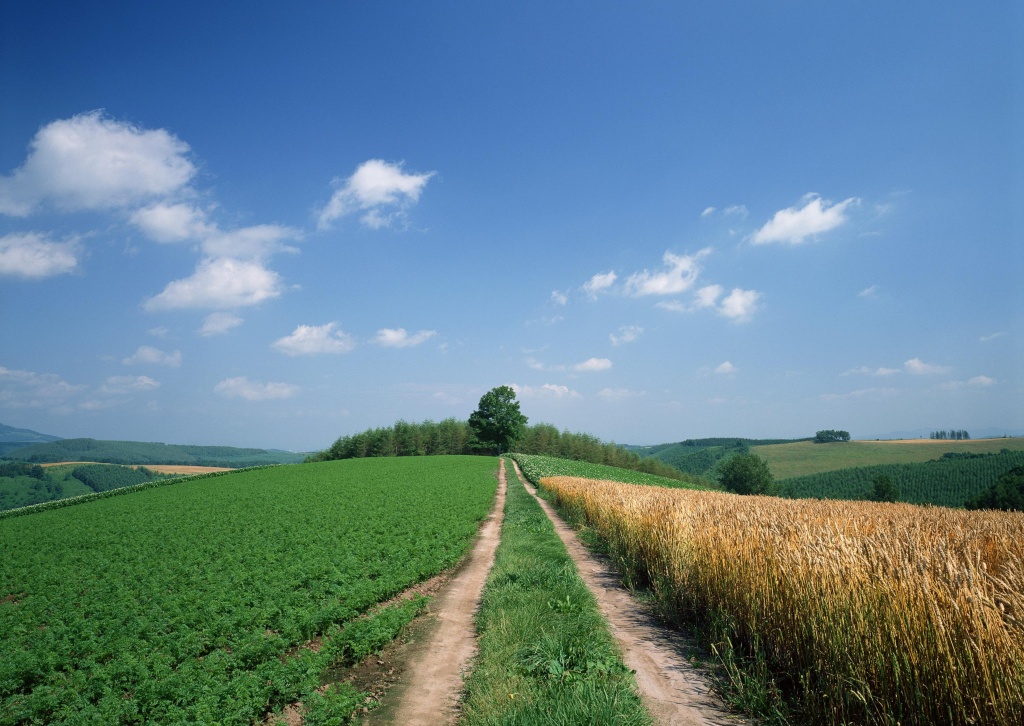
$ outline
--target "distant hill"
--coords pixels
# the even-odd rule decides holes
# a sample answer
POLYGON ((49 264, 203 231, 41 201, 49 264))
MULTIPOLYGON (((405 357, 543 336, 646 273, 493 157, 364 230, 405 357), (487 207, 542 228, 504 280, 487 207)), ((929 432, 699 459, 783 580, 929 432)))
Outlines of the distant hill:
POLYGON ((44 434, 28 429, 18 428, 0 424, 0 458, 9 452, 32 444, 52 442, 60 440, 60 437, 44 434))
POLYGON ((49 463, 65 461, 147 465, 166 464, 224 467, 235 468, 273 464, 299 463, 305 459, 306 454, 275 450, 213 446, 173 445, 160 443, 97 440, 85 438, 73 439, 64 439, 25 446, 6 453, 3 458, 32 463, 49 463))
POLYGON ((806 441, 806 439, 750 439, 739 437, 718 437, 714 438, 690 439, 677 443, 663 444, 651 446, 631 446, 627 448, 643 457, 657 459, 685 473, 716 478, 716 468, 719 464, 737 453, 746 453, 753 447, 806 441))

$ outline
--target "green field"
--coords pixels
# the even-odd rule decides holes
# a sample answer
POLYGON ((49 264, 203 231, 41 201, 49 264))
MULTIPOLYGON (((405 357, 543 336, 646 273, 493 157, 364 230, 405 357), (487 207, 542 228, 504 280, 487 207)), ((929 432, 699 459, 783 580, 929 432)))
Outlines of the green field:
POLYGON ((117 489, 174 477, 155 473, 147 469, 105 464, 73 464, 43 467, 19 462, 0 462, 0 512, 12 509, 117 489), (11 475, 19 468, 33 471, 33 475, 11 475))
POLYGON ((569 476, 646 485, 676 488, 708 488, 707 483, 698 477, 692 477, 690 482, 677 480, 637 471, 587 462, 538 455, 510 454, 511 458, 515 459, 522 469, 524 474, 530 481, 539 482, 541 477, 554 476, 569 476))
POLYGON ((776 481, 785 479, 841 469, 886 464, 897 464, 921 462, 939 459, 946 452, 995 453, 1004 448, 1014 451, 1024 450, 1024 438, 1012 438, 984 439, 961 441, 940 440, 876 441, 855 441, 827 444, 815 444, 811 442, 802 442, 751 447, 751 451, 766 460, 776 481))
POLYGON ((132 465, 157 465, 161 464, 188 465, 239 468, 275 464, 301 463, 307 454, 276 450, 214 446, 176 445, 152 442, 119 441, 78 438, 32 444, 7 452, 3 457, 7 459, 35 463, 73 462, 90 462, 132 465))
MULTIPOLYGON (((372 606, 458 562, 490 509, 496 487, 494 459, 479 456, 359 460, 276 467, 178 483, 0 521, 0 712, 0 724, 253 723, 282 705, 307 696, 330 712, 327 696, 313 696, 324 671, 361 655, 394 635, 418 605, 402 605, 367 618, 372 606), (319 650, 300 647, 312 638, 322 638, 319 650)), ((359 695, 331 691, 345 705, 359 695)))

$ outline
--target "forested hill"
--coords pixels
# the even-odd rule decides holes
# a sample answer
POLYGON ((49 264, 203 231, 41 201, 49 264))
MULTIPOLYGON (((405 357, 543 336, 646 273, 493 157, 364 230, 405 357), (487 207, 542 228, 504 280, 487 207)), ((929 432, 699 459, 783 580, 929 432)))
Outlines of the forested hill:
POLYGON ((4 458, 33 463, 47 463, 67 461, 82 461, 102 463, 151 465, 164 464, 229 467, 234 468, 272 464, 297 463, 304 460, 306 454, 275 450, 213 446, 175 445, 159 443, 97 440, 85 438, 61 440, 27 446, 8 452, 4 458))
POLYGON ((8 452, 33 444, 50 442, 60 440, 60 437, 44 434, 28 429, 18 428, 0 424, 0 457, 8 452))

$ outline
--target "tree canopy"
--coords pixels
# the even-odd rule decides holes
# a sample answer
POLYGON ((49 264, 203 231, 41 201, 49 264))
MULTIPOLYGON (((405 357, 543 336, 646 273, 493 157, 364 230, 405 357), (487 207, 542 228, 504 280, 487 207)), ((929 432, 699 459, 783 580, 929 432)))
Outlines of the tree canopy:
POLYGON ((995 485, 972 500, 967 501, 965 505, 967 509, 999 509, 1009 511, 1024 511, 1024 466, 1017 466, 1000 476, 995 485))
POLYGON ((728 490, 740 494, 764 494, 768 492, 773 482, 773 477, 765 460, 755 454, 737 454, 723 464, 720 469, 721 473, 720 483, 728 490))
POLYGON ((487 392, 480 400, 477 410, 470 415, 468 423, 476 438, 483 445, 496 447, 499 454, 510 450, 522 436, 528 419, 521 413, 514 389, 508 386, 499 386, 487 392))
POLYGON ((814 440, 815 443, 822 443, 845 442, 851 441, 849 432, 841 430, 821 430, 816 433, 814 440))

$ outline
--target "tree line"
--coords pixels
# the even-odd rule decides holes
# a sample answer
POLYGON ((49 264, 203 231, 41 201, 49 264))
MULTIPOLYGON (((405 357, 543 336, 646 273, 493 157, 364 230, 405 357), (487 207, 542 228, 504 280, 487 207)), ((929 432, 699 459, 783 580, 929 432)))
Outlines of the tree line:
POLYGON ((965 430, 955 430, 943 431, 932 431, 929 438, 939 440, 970 440, 970 434, 965 430))

